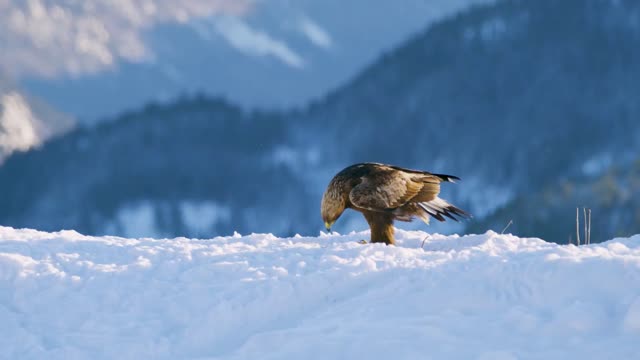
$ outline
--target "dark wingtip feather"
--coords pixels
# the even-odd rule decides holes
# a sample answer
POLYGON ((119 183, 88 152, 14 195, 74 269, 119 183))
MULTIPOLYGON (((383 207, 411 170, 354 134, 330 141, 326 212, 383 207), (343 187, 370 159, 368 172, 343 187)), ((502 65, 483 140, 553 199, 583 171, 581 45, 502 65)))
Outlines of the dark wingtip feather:
POLYGON ((448 208, 444 210, 443 214, 447 217, 457 222, 459 222, 459 219, 458 219, 451 214, 452 213, 456 214, 456 212, 449 208, 448 208))
POLYGON ((454 182, 459 181, 461 180, 459 177, 451 175, 441 174, 433 174, 433 175, 438 177, 444 181, 449 182, 456 183, 454 182))
MULTIPOLYGON (((446 208, 446 212, 449 212, 454 214, 464 219, 470 219, 474 217, 469 213, 463 210, 452 205, 446 208)), ((457 221, 459 220, 455 219, 453 219, 457 221)))

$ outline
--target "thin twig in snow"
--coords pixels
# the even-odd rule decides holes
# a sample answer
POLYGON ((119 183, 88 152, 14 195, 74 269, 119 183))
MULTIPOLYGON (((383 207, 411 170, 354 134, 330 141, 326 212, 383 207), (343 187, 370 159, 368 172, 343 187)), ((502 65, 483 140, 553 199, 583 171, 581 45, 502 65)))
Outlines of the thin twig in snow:
POLYGON ((588 229, 587 238, 588 244, 591 244, 591 209, 588 209, 588 229))
POLYGON ((584 222, 584 233, 583 231, 584 240, 585 244, 588 244, 587 227, 588 227, 587 220, 587 210, 584 206, 583 208, 584 222))
POLYGON ((425 248, 424 247, 426 240, 430 238, 430 234, 427 234, 423 240, 421 246, 421 248, 425 248))
POLYGON ((504 233, 507 229, 512 223, 513 223, 512 218, 501 232, 501 234, 505 234, 504 233))
POLYGON ((576 210, 576 238, 577 244, 579 247, 580 243, 579 226, 579 207, 577 207, 576 210))

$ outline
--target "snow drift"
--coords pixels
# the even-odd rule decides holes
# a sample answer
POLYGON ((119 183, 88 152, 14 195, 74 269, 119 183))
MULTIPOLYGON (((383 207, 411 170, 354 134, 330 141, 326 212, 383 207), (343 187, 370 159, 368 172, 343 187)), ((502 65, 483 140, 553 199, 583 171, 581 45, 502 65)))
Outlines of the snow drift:
POLYGON ((536 239, 492 233, 464 236, 431 235, 421 249, 426 233, 398 231, 398 246, 362 245, 356 241, 368 237, 368 232, 314 237, 277 238, 271 235, 232 236, 204 240, 180 238, 159 240, 85 236, 73 231, 49 233, 0 227, 0 358, 5 359, 217 359, 568 359, 637 358, 640 332, 640 236, 587 246, 562 246, 536 239))

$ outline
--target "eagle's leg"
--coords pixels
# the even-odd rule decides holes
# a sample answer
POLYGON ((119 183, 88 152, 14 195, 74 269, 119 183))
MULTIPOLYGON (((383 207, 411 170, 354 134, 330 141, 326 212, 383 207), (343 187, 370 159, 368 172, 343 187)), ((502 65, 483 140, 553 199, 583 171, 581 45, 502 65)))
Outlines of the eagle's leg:
POLYGON ((395 245, 393 221, 393 216, 391 213, 370 211, 364 211, 363 214, 369 225, 371 230, 371 243, 384 243, 388 245, 395 245))

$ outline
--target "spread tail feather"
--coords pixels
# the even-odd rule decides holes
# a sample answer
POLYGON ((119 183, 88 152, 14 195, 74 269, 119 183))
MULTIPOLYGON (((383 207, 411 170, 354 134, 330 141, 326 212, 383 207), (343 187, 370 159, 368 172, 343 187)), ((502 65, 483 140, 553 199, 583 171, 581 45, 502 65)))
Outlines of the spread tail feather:
POLYGON ((422 202, 418 204, 423 210, 431 216, 438 220, 442 222, 446 220, 445 217, 447 217, 457 222, 460 220, 456 217, 469 219, 472 215, 463 210, 458 208, 455 206, 438 197, 435 198, 435 199, 428 202, 422 202))

